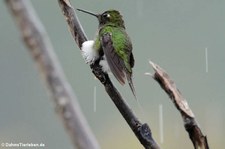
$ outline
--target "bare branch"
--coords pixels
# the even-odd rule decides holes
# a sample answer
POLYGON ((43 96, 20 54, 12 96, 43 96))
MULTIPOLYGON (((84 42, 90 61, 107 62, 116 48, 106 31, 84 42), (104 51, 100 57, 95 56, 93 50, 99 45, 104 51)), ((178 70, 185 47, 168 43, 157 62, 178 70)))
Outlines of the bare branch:
POLYGON ((153 76, 152 76, 159 84, 162 88, 168 95, 174 104, 176 108, 180 111, 182 118, 183 118, 184 126, 186 130, 189 134, 189 136, 195 148, 196 149, 209 149, 206 136, 203 135, 195 119, 195 117, 186 100, 181 94, 179 90, 177 89, 175 84, 170 78, 168 74, 161 68, 156 64, 150 61, 150 64, 153 68, 155 72, 153 76))
POLYGON ((7 5, 13 16, 20 30, 25 44, 28 48, 30 53, 38 67, 43 80, 48 90, 48 92, 51 96, 56 106, 56 110, 64 125, 75 147, 81 149, 98 149, 100 148, 85 119, 80 109, 77 101, 69 83, 67 82, 63 72, 56 56, 53 50, 52 45, 44 28, 39 19, 36 15, 33 8, 30 3, 26 0, 6 0, 7 5))
POLYGON ((58 0, 59 4, 60 8, 61 6, 62 12, 64 15, 69 26, 70 31, 75 41, 80 49, 81 49, 82 43, 86 41, 87 41, 87 37, 84 31, 83 30, 82 26, 81 26, 77 16, 76 15, 75 11, 74 10, 74 9, 70 3, 70 1, 68 0, 58 0))
MULTIPOLYGON (((142 124, 133 113, 132 111, 125 102, 122 98, 120 94, 114 86, 108 76, 108 74, 104 73, 101 68, 98 64, 94 64, 90 66, 94 74, 100 81, 104 86, 106 91, 120 112, 132 130, 143 146, 147 149, 159 149, 159 147, 152 137, 152 134, 150 129, 148 125, 146 124, 142 124)), ((83 30, 80 24, 73 8, 69 0, 58 0, 60 6, 69 26, 71 32, 79 48, 81 48, 83 41, 84 43, 87 39, 83 30)))

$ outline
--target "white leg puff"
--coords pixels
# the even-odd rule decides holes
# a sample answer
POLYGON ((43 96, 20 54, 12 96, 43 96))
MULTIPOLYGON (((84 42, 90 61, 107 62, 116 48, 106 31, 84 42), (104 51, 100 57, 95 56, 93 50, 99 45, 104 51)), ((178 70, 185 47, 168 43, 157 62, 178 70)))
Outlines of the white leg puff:
POLYGON ((87 64, 91 64, 95 62, 95 61, 99 56, 97 50, 96 50, 93 48, 94 42, 93 40, 88 40, 90 41, 85 41, 82 45, 81 49, 82 49, 81 53, 84 59, 87 64))
POLYGON ((107 61, 105 56, 104 54, 103 58, 99 63, 100 66, 102 66, 102 70, 105 72, 111 72, 107 61))

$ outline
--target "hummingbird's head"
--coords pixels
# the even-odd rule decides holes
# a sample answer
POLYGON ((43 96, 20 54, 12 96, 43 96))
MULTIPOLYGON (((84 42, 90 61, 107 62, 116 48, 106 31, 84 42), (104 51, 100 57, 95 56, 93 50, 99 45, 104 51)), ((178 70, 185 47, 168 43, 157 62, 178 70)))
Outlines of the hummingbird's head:
POLYGON ((99 25, 100 27, 107 24, 111 24, 116 26, 125 28, 124 22, 122 16, 119 11, 115 10, 108 10, 104 12, 101 14, 95 14, 81 9, 77 9, 78 11, 82 11, 83 12, 94 16, 97 17, 98 21, 99 21, 99 25))
POLYGON ((119 11, 115 10, 108 10, 104 12, 105 13, 100 14, 98 18, 100 26, 103 25, 107 24, 111 24, 121 27, 125 28, 124 23, 122 16, 119 11))

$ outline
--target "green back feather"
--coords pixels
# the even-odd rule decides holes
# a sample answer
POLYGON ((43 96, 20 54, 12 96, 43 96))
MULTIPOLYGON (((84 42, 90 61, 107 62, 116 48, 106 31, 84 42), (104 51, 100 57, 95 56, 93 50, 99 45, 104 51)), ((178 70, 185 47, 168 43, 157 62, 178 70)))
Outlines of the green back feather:
POLYGON ((126 69, 130 72, 132 72, 131 67, 129 61, 130 55, 132 48, 132 46, 129 38, 124 28, 118 27, 113 26, 112 24, 110 24, 103 26, 100 30, 100 31, 95 40, 94 48, 98 50, 102 49, 101 48, 100 41, 100 36, 101 36, 106 33, 110 33, 112 36, 112 40, 114 48, 117 54, 123 59, 126 69))

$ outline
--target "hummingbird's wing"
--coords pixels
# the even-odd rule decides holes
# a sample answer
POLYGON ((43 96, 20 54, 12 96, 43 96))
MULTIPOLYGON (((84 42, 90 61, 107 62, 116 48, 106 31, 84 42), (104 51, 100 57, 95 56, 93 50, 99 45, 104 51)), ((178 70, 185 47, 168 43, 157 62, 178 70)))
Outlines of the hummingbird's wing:
POLYGON ((101 45, 107 61, 111 71, 117 80, 123 85, 125 84, 125 73, 123 69, 124 67, 124 63, 123 61, 116 52, 116 50, 114 48, 112 39, 110 33, 106 33, 102 35, 100 39, 101 45))

